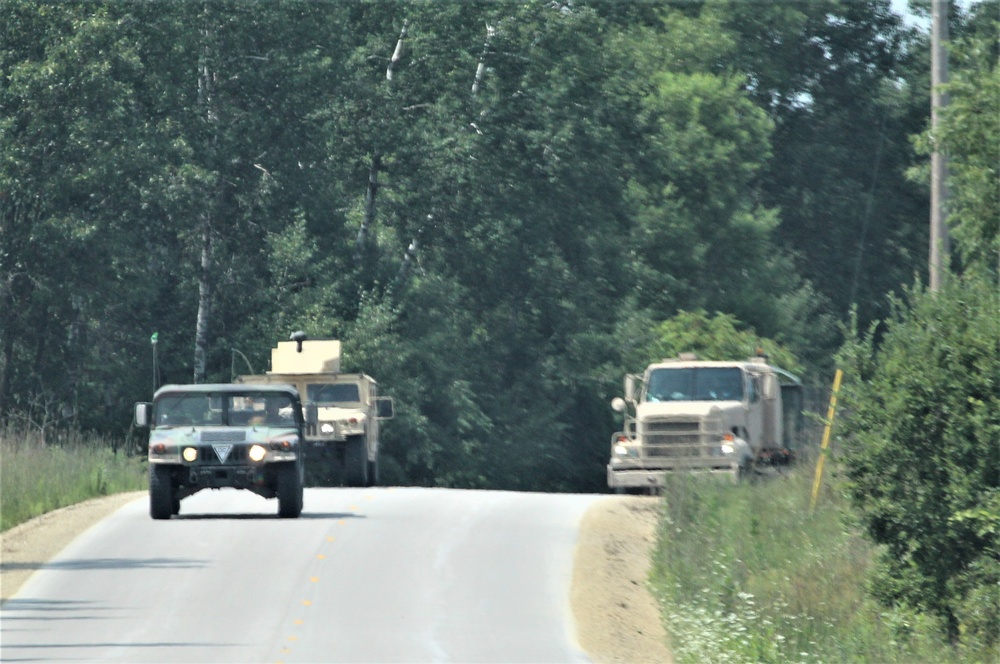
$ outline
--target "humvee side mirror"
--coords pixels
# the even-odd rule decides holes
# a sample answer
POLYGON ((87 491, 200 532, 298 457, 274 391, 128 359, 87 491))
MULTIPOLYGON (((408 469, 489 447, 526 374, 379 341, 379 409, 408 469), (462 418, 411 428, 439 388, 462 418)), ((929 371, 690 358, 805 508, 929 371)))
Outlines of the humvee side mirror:
POLYGON ((392 397, 380 397, 375 400, 376 414, 377 419, 392 419, 394 416, 394 402, 392 397))
POLYGON ((146 427, 150 426, 152 415, 152 404, 145 402, 137 402, 134 407, 134 424, 138 427, 146 427))

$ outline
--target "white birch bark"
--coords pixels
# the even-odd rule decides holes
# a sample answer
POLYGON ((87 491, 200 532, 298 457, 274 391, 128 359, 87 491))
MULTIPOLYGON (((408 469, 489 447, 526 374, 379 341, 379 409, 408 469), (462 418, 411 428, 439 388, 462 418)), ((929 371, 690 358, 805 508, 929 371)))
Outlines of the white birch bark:
MULTIPOLYGON (((199 268, 199 294, 195 336, 193 382, 196 384, 205 382, 209 326, 212 306, 213 234, 212 213, 207 208, 212 197, 205 197, 206 210, 201 217, 201 254, 199 268)), ((214 84, 214 73, 212 69, 212 50, 211 46, 213 31, 209 24, 207 4, 204 9, 205 25, 202 34, 202 50, 199 58, 198 77, 198 98, 199 106, 210 124, 215 125, 218 121, 218 115, 215 107, 214 84)))

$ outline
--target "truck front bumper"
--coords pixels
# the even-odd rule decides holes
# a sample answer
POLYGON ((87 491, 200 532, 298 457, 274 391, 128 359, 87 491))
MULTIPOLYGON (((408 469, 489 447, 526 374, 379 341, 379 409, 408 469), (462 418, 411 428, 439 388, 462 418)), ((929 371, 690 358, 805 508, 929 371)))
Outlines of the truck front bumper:
POLYGON ((609 464, 607 468, 607 479, 609 488, 636 488, 661 487, 665 485, 666 470, 630 469, 615 469, 609 464))
POLYGON ((614 468, 609 464, 607 468, 607 480, 609 488, 659 488, 665 485, 668 473, 686 472, 701 474, 721 474, 737 476, 740 471, 740 467, 736 462, 729 466, 709 465, 680 465, 676 467, 656 469, 614 468))

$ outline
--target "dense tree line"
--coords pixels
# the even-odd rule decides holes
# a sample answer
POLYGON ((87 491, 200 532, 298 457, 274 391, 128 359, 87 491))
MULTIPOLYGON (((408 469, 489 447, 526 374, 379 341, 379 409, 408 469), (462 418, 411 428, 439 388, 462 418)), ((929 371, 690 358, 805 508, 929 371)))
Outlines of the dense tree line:
POLYGON ((838 341, 837 323, 856 305, 863 325, 888 313, 888 294, 923 274, 927 241, 926 188, 906 175, 920 161, 909 138, 926 128, 929 102, 926 37, 903 26, 884 0, 747 3, 729 0, 668 3, 558 2, 46 2, 3 0, 0 14, 0 419, 117 432, 127 428, 131 403, 152 393, 152 333, 162 382, 230 380, 231 374, 265 370, 270 347, 295 329, 344 340, 347 368, 370 372, 397 400, 398 416, 384 433, 393 481, 460 486, 600 490, 612 421, 608 403, 626 370, 635 371, 657 347, 657 326, 681 312, 725 314, 740 328, 788 347, 818 381, 826 379, 838 341))
MULTIPOLYGON (((927 131, 918 141, 924 151, 936 148, 948 155, 951 172, 949 206, 951 234, 957 250, 940 292, 928 292, 918 283, 892 302, 892 314, 859 330, 857 320, 840 353, 845 372, 844 403, 849 415, 842 424, 848 490, 860 522, 881 553, 871 586, 875 598, 893 610, 933 616, 953 644, 995 653, 1000 644, 1000 249, 1000 3, 981 4, 950 47, 955 74, 946 89, 951 98, 935 136, 927 131)), ((913 174, 920 179, 927 174, 917 167, 913 174)))

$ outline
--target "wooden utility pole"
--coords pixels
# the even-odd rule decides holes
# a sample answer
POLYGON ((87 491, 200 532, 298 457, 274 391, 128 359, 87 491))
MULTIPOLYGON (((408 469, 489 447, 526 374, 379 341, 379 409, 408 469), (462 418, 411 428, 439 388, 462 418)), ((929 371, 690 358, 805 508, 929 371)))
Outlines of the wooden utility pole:
POLYGON ((933 150, 931 158, 931 206, 929 272, 929 289, 936 293, 941 287, 943 279, 948 269, 949 243, 945 209, 947 198, 947 157, 941 150, 939 132, 940 112, 948 103, 947 94, 941 89, 948 81, 948 60, 946 46, 948 39, 948 16, 949 0, 932 0, 932 93, 931 126, 933 150))

